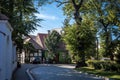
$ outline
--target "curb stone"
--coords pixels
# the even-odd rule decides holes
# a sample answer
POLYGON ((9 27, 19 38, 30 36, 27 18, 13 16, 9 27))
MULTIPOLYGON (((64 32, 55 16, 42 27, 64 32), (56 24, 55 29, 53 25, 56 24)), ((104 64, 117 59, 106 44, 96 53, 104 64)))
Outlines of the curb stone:
POLYGON ((34 67, 28 68, 26 71, 26 72, 28 75, 30 79, 31 80, 35 80, 34 76, 32 74, 31 70, 40 66, 36 66, 34 67))
POLYGON ((27 69, 26 71, 30 79, 30 80, 34 80, 34 79, 30 72, 30 69, 27 69))

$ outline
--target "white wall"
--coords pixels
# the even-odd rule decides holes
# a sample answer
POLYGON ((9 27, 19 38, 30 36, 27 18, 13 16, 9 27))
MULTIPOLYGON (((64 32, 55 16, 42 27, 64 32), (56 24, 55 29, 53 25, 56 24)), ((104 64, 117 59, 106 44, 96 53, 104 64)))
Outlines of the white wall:
POLYGON ((1 80, 5 80, 6 75, 5 77, 6 72, 5 74, 6 70, 5 72, 6 69, 5 68, 6 63, 5 62, 5 52, 6 54, 5 45, 5 39, 6 35, 5 37, 4 35, 0 33, 0 78, 1 80), (4 45, 3 46, 3 44, 4 44, 4 45))
POLYGON ((0 70, 1 68, 0 75, 0 80, 10 80, 12 75, 13 70, 16 68, 16 61, 15 60, 16 56, 15 53, 16 55, 16 50, 14 45, 13 44, 11 37, 11 35, 12 29, 7 21, 2 21, 4 20, 0 21, 0 30, 2 33, 0 33, 0 70), (3 33, 4 33, 6 34, 4 35, 3 33))
POLYGON ((13 68, 12 71, 14 71, 16 69, 17 65, 17 57, 16 50, 16 46, 13 42, 13 48, 12 46, 13 50, 12 52, 13 52, 12 56, 13 54, 12 59, 12 65, 13 63, 12 68, 13 68))

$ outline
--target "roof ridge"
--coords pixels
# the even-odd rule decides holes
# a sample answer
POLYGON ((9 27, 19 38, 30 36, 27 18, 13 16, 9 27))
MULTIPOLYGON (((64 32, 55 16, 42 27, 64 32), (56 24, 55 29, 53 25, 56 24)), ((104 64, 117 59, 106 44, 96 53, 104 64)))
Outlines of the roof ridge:
POLYGON ((42 47, 36 42, 37 41, 32 38, 30 38, 33 42, 34 40, 35 45, 36 43, 38 47, 39 46, 41 49, 42 47))
POLYGON ((47 33, 37 33, 40 34, 49 34, 47 33))
POLYGON ((0 14, 0 20, 9 20, 9 18, 5 15, 1 13, 0 14))

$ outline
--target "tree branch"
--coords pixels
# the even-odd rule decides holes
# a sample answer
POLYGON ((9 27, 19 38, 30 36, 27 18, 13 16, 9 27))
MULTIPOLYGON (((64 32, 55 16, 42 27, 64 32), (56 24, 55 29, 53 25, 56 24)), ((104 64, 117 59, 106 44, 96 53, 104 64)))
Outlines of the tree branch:
POLYGON ((75 8, 76 9, 80 10, 78 9, 80 9, 83 2, 83 0, 80 1, 78 5, 75 1, 76 0, 72 0, 73 5, 75 8))
POLYGON ((75 0, 72 0, 73 5, 76 9, 77 5, 77 3, 76 5, 75 0))
POLYGON ((71 1, 66 1, 54 0, 55 2, 60 3, 56 6, 58 7, 62 5, 70 2, 71 1))
POLYGON ((81 0, 78 5, 79 8, 82 6, 83 0, 81 0))
POLYGON ((120 32, 118 37, 117 35, 117 38, 114 40, 118 40, 120 37, 120 32))
POLYGON ((105 29, 106 29, 109 24, 110 23, 105 24, 103 20, 104 19, 100 19, 99 21, 103 26, 105 29))

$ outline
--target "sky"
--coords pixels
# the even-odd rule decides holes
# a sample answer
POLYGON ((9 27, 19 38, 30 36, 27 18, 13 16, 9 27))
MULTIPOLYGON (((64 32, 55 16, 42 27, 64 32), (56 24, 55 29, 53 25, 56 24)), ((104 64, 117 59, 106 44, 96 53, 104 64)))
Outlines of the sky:
POLYGON ((60 7, 56 7, 58 6, 54 3, 52 4, 48 4, 41 7, 39 7, 38 12, 39 10, 40 14, 35 14, 38 18, 43 19, 43 22, 42 20, 40 24, 41 26, 42 27, 37 27, 37 30, 36 31, 31 33, 31 34, 36 35, 38 34, 36 33, 47 33, 48 30, 51 30, 55 28, 60 28, 64 25, 63 24, 65 17, 63 14, 62 8, 60 7))

